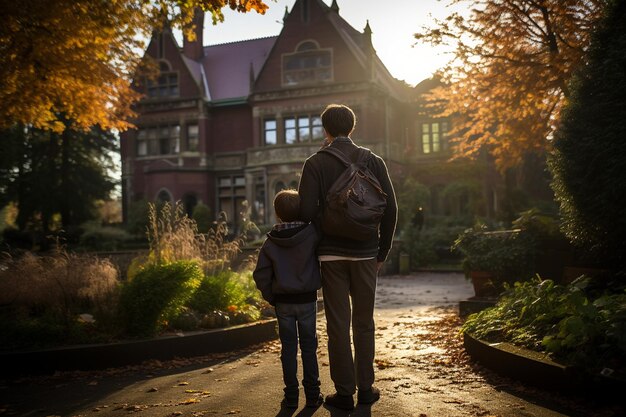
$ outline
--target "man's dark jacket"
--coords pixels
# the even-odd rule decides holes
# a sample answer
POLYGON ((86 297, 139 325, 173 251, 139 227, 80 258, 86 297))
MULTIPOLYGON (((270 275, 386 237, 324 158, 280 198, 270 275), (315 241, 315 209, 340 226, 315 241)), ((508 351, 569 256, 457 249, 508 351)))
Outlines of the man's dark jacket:
POLYGON ((317 291, 321 286, 319 263, 315 254, 315 249, 319 240, 319 236, 313 224, 303 224, 302 226, 281 230, 274 229, 268 234, 259 254, 256 267, 253 273, 254 280, 264 299, 274 306, 277 302, 286 303, 302 303, 313 302, 317 300, 317 291))
MULTIPOLYGON (((323 234, 322 238, 317 251, 318 255, 332 255, 359 258, 365 258, 376 257, 379 262, 385 261, 391 247, 397 220, 397 205, 394 190, 384 161, 378 156, 372 153, 372 157, 367 162, 368 167, 378 180, 383 190, 388 196, 386 209, 381 221, 379 237, 366 241, 360 241, 323 234)), ((298 191, 301 199, 300 214, 301 220, 318 222, 325 205, 325 198, 331 186, 345 169, 345 165, 333 155, 323 152, 318 152, 307 159, 304 165, 298 191)), ((348 137, 337 137, 330 146, 339 149, 351 160, 355 160, 358 147, 348 137)))

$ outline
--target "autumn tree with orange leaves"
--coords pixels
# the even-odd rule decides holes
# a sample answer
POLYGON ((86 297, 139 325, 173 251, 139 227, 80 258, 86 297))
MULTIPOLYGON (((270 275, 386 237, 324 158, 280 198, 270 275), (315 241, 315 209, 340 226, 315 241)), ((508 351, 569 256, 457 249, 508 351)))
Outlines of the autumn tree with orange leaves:
POLYGON ((518 166, 529 153, 544 154, 548 148, 561 111, 569 96, 568 83, 574 71, 584 63, 591 33, 604 4, 603 0, 447 0, 448 6, 456 10, 468 10, 468 13, 457 12, 416 34, 416 40, 437 45, 454 45, 453 58, 440 73, 444 86, 434 90, 430 97, 430 103, 440 116, 453 117, 454 127, 450 134, 456 156, 475 157, 484 149, 491 153, 501 171, 518 166))
POLYGON ((125 129, 129 127, 128 118, 132 115, 131 104, 139 98, 131 86, 131 77, 140 68, 145 39, 150 39, 150 33, 167 19, 175 26, 184 28, 187 35, 193 32, 190 28, 192 12, 198 6, 210 14, 214 24, 223 20, 222 8, 227 7, 242 12, 256 11, 263 14, 268 7, 262 0, 27 0, 23 1, 2 1, 0 7, 0 130, 19 124, 60 132, 67 126, 62 120, 72 120, 74 129, 88 130, 96 124, 105 129, 125 129))

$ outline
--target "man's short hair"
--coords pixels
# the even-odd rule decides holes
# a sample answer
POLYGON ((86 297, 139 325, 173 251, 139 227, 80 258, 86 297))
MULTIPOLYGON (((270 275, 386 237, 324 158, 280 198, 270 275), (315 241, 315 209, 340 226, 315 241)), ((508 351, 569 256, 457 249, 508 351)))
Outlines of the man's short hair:
POLYGON ((338 104, 329 104, 321 114, 322 124, 325 130, 333 137, 348 136, 354 130, 356 122, 356 117, 352 109, 344 105, 338 104))
POLYGON ((295 189, 285 189, 278 192, 275 197, 273 202, 276 215, 282 222, 291 222, 299 220, 300 201, 300 197, 298 193, 295 189))

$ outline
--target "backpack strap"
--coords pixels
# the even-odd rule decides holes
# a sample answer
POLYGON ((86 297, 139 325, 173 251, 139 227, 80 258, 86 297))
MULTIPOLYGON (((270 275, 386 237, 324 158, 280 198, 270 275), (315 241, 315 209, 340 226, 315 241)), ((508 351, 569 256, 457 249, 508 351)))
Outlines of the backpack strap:
POLYGON ((346 167, 350 167, 354 163, 359 164, 364 164, 367 159, 369 159, 371 152, 367 149, 360 147, 357 150, 357 162, 350 161, 344 153, 340 150, 331 146, 326 147, 317 152, 325 152, 330 154, 334 156, 342 162, 346 167))

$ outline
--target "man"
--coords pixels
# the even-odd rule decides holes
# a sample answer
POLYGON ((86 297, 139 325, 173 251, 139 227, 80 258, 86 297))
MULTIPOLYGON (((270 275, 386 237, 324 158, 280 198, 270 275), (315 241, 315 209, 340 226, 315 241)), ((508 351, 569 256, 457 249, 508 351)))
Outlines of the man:
MULTIPOLYGON (((380 391, 373 386, 374 376, 375 327, 373 315, 377 275, 390 250, 397 220, 397 207, 394 190, 384 161, 373 153, 366 165, 376 177, 387 196, 387 205, 380 224, 379 236, 366 241, 341 238, 328 233, 323 233, 317 252, 321 263, 322 283, 325 313, 327 321, 328 345, 331 377, 337 392, 326 397, 326 404, 346 410, 354 409, 354 394, 358 388, 357 401, 362 404, 372 404, 380 398, 380 391), (350 325, 351 321, 354 347, 353 359, 350 337, 350 325)), ((304 165, 298 192, 301 198, 300 216, 302 221, 318 221, 323 212, 327 193, 333 183, 345 169, 345 165, 333 155, 325 152, 318 152, 307 159, 304 165)), ((326 146, 337 148, 350 160, 355 161, 358 148, 350 138, 357 122, 354 113, 348 106, 332 104, 325 109, 321 116, 326 136, 326 146)))

